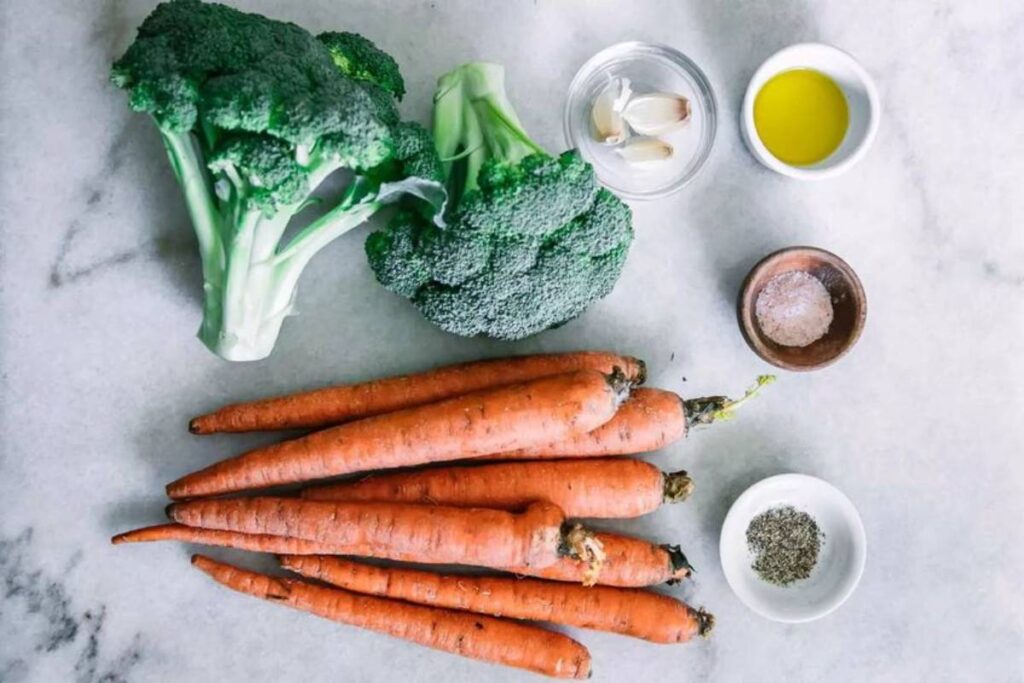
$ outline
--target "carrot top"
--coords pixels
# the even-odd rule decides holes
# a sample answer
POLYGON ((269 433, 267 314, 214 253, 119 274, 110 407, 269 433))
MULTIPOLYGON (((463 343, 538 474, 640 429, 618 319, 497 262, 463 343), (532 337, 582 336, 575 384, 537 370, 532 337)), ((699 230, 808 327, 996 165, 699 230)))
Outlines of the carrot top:
POLYGON ((707 425, 719 421, 731 420, 735 415, 735 411, 745 403, 758 394, 761 388, 775 381, 776 375, 759 375, 754 385, 750 387, 740 399, 733 400, 725 396, 710 396, 687 400, 684 403, 686 410, 688 428, 697 425, 707 425))

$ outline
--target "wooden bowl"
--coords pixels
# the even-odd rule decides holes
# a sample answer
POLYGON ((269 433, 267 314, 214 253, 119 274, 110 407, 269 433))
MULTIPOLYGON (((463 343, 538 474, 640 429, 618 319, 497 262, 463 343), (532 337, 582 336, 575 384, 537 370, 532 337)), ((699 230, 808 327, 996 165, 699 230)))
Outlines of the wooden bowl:
POLYGON ((770 254, 760 261, 750 272, 743 283, 738 302, 738 316, 741 329, 748 344, 756 354, 769 363, 781 368, 794 371, 807 371, 822 368, 838 360, 856 343, 864 327, 867 309, 866 295, 859 279, 847 263, 833 253, 813 247, 789 247, 770 254), (795 270, 805 271, 819 279, 831 295, 834 314, 833 320, 825 336, 805 347, 794 347, 779 345, 765 335, 758 324, 755 312, 755 303, 763 288, 775 275, 795 270))

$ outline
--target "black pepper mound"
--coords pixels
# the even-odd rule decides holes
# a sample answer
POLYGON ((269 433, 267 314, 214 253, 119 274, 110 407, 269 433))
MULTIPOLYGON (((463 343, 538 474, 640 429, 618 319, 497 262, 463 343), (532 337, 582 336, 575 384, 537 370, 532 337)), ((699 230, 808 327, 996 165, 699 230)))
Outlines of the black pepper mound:
POLYGON ((807 579, 817 562, 824 535, 813 518, 809 515, 790 506, 779 506, 757 515, 750 523, 746 532, 748 548, 755 555, 752 567, 763 580, 779 586, 787 586, 799 580, 807 579))

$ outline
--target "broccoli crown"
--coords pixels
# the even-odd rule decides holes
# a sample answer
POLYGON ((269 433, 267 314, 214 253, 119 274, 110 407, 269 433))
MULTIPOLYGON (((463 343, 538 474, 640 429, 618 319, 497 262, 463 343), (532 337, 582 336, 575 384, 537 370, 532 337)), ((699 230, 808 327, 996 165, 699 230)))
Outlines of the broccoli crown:
POLYGON ((326 34, 321 41, 298 26, 199 0, 172 0, 159 5, 139 28, 137 39, 113 66, 112 82, 128 91, 131 108, 151 114, 164 131, 179 133, 197 129, 206 141, 237 133, 261 134, 309 148, 324 139, 347 165, 369 168, 390 154, 390 127, 398 121, 392 95, 401 92, 401 79, 394 61, 367 40, 353 34, 326 34))
POLYGON ((425 317, 447 331, 466 336, 484 335, 501 339, 519 339, 566 322, 583 312, 592 302, 609 294, 621 273, 633 235, 630 209, 609 191, 600 187, 593 169, 574 149, 552 157, 527 136, 505 92, 503 68, 495 64, 469 63, 441 77, 434 98, 433 143, 439 153, 449 195, 446 225, 442 228, 411 212, 400 213, 384 228, 371 234, 366 241, 367 258, 378 281, 392 291, 411 300, 425 317))
POLYGON ((484 335, 500 339, 519 339, 560 324, 579 315, 592 302, 608 294, 621 273, 633 234, 629 208, 606 189, 599 189, 591 171, 588 185, 580 182, 577 153, 569 151, 557 159, 524 159, 525 168, 545 168, 545 173, 520 177, 516 193, 508 185, 484 186, 468 196, 445 228, 438 228, 410 212, 397 215, 387 227, 370 235, 365 246, 372 270, 383 286, 412 300, 425 317, 447 331, 466 336, 484 335), (494 213, 509 217, 509 222, 473 220, 482 206, 495 206, 494 213), (531 210, 535 210, 538 220, 531 220, 531 210), (564 172, 551 172, 552 164, 564 172), (463 214, 465 206, 474 210, 463 214))

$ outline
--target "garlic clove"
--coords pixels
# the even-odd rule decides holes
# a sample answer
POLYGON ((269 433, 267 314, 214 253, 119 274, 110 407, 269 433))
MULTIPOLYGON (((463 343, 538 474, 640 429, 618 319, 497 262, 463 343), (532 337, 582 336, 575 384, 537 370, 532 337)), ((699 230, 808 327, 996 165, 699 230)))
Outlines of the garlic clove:
POLYGON ((595 98, 592 108, 591 117, 596 139, 604 144, 616 145, 625 141, 628 136, 628 131, 621 113, 632 92, 627 78, 612 79, 602 92, 595 98))
POLYGON ((628 164, 643 164, 668 160, 674 155, 674 148, 668 142, 655 138, 635 138, 615 150, 628 164))
POLYGON ((691 113, 690 103, 684 96, 670 93, 652 93, 631 98, 623 110, 622 116, 634 131, 642 135, 660 135, 671 131, 685 124, 689 120, 691 113))

